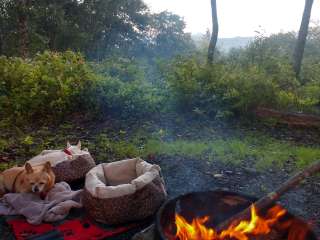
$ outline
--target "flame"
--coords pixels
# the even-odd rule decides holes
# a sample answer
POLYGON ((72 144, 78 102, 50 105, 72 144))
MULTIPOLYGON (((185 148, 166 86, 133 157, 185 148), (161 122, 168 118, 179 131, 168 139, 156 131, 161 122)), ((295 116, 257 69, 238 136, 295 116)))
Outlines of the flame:
POLYGON ((232 237, 239 240, 248 240, 248 234, 253 235, 265 235, 270 233, 272 227, 278 220, 281 216, 285 215, 286 211, 278 205, 274 207, 269 210, 265 219, 257 215, 257 211, 254 205, 252 205, 251 210, 251 220, 247 221, 243 220, 238 225, 234 226, 233 224, 226 230, 221 232, 220 239, 223 239, 227 237, 232 237))
POLYGON ((286 210, 277 205, 269 210, 264 218, 260 217, 257 213, 256 207, 253 204, 251 207, 251 216, 250 221, 243 220, 238 223, 232 223, 229 228, 219 233, 214 229, 205 227, 205 223, 209 220, 208 216, 193 219, 191 223, 189 223, 180 215, 176 213, 175 218, 176 227, 177 229, 176 234, 176 238, 180 240, 219 240, 230 239, 230 238, 238 240, 249 240, 249 236, 260 235, 266 235, 270 233, 273 225, 277 223, 278 219, 286 214, 286 210))
POLYGON ((176 221, 177 231, 176 236, 181 240, 194 240, 198 239, 209 240, 217 239, 218 236, 214 229, 206 228, 207 227, 203 224, 208 221, 209 217, 197 218, 193 219, 192 223, 190 225, 181 215, 177 214, 174 216, 176 217, 176 221))

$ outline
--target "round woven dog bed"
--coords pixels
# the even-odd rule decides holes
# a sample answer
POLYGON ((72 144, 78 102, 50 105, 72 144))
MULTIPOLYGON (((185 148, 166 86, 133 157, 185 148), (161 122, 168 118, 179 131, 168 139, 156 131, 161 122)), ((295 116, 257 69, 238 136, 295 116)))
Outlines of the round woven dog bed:
POLYGON ((146 162, 139 158, 136 158, 110 163, 101 164, 92 169, 87 173, 86 178, 83 199, 83 204, 89 215, 99 222, 110 224, 120 224, 132 221, 141 220, 154 214, 165 200, 167 195, 163 179, 160 175, 160 167, 157 165, 153 165, 146 162))
POLYGON ((56 178, 56 182, 62 182, 60 181, 71 182, 85 178, 86 174, 93 168, 96 166, 95 162, 91 155, 89 153, 80 155, 73 156, 73 160, 67 160, 57 164, 56 166, 52 167, 54 173, 56 178))
POLYGON ((68 157, 62 158, 61 156, 61 160, 55 162, 50 160, 53 156, 55 157, 63 152, 60 150, 53 150, 48 153, 41 154, 28 161, 32 166, 41 165, 48 161, 52 162, 51 163, 52 169, 55 175, 55 182, 59 182, 64 181, 69 183, 77 180, 84 179, 86 175, 92 168, 96 166, 95 162, 89 152, 83 150, 81 154, 74 155, 70 158, 68 157))

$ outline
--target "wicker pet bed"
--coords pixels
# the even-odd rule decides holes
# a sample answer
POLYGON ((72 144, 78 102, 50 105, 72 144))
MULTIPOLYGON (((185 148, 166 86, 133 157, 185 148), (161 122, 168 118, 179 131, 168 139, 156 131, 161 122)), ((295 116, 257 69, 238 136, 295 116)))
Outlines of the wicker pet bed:
POLYGON ((74 159, 65 161, 57 164, 57 165, 53 167, 53 172, 55 173, 56 181, 57 182, 65 181, 66 182, 72 182, 80 179, 84 179, 86 175, 92 168, 96 166, 95 162, 91 155, 88 153, 89 154, 85 154, 74 156, 74 159))
MULTIPOLYGON (((90 153, 86 151, 82 151, 82 154, 72 155, 72 158, 67 158, 54 164, 50 161, 52 165, 52 169, 55 175, 56 182, 64 181, 69 183, 77 180, 84 179, 89 170, 96 166, 95 162, 90 153)), ((55 154, 62 150, 53 150, 46 154, 41 154, 28 161, 32 166, 43 164, 50 158, 50 154, 55 154)))
POLYGON ((132 221, 141 220, 152 215, 156 212, 167 196, 163 180, 160 175, 160 167, 157 165, 153 165, 146 162, 139 158, 136 158, 110 163, 101 164, 90 170, 86 176, 85 188, 84 190, 83 203, 89 215, 99 222, 110 224, 120 224, 132 221))

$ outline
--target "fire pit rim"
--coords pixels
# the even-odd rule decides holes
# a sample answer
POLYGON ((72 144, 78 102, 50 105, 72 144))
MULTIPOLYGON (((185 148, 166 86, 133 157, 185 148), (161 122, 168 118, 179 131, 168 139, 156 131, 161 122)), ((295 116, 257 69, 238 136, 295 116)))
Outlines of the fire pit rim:
POLYGON ((156 231, 160 236, 160 238, 165 240, 167 239, 164 235, 162 229, 162 227, 160 223, 161 215, 164 209, 167 205, 173 201, 177 200, 181 198, 187 197, 188 195, 199 194, 215 193, 222 192, 220 193, 231 194, 235 194, 239 196, 243 197, 249 200, 256 200, 257 198, 246 194, 230 191, 219 189, 215 189, 217 190, 198 191, 189 192, 167 199, 161 206, 156 215, 156 231))
MULTIPOLYGON (((179 199, 186 197, 190 195, 198 194, 219 193, 229 194, 238 196, 243 197, 247 200, 252 202, 252 203, 258 199, 258 198, 251 195, 237 192, 220 189, 214 189, 216 190, 198 191, 188 192, 168 199, 162 204, 157 213, 156 216, 155 232, 156 232, 158 238, 156 239, 168 240, 166 236, 164 236, 164 232, 162 229, 161 220, 161 216, 164 210, 168 204, 178 200, 179 199)), ((302 219, 301 218, 294 215, 288 210, 284 207, 287 210, 287 214, 294 217, 298 219, 302 219)), ((311 234, 314 235, 314 239, 317 239, 317 236, 311 228, 310 227, 311 234)), ((281 204, 277 203, 277 205, 282 206, 281 204)))

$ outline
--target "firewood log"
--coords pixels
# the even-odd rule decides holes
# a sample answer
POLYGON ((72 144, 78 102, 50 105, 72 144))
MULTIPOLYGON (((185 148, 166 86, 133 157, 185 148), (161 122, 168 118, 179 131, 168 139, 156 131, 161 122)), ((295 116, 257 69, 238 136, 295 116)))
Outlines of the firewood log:
MULTIPOLYGON (((265 196, 260 199, 254 203, 257 209, 267 209, 271 207, 280 197, 290 190, 297 186, 301 181, 310 176, 318 172, 320 172, 320 161, 318 161, 305 169, 302 171, 296 174, 279 187, 279 188, 265 196)), ((216 228, 219 232, 227 228, 231 223, 238 222, 241 220, 245 219, 249 219, 251 211, 251 206, 250 206, 243 211, 235 215, 218 225, 218 227, 216 228)))

